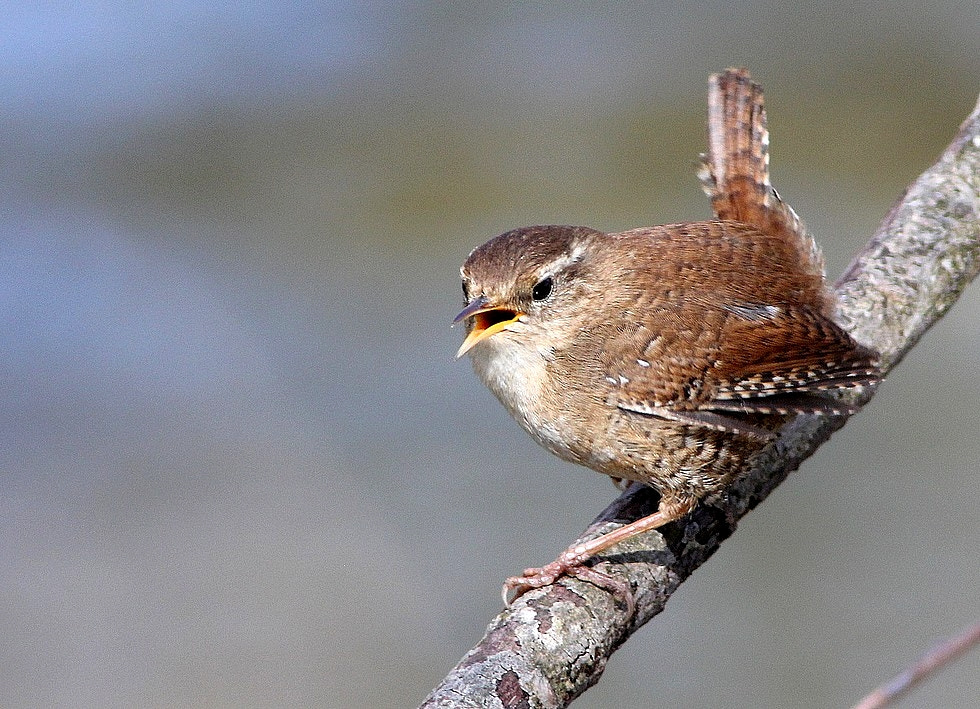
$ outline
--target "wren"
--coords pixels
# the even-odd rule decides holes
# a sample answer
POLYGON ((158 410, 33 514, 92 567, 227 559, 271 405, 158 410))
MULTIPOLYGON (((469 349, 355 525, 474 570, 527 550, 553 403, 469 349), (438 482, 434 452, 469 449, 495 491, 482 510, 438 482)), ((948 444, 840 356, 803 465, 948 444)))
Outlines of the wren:
POLYGON ((661 495, 658 512, 563 552, 555 562, 506 580, 503 598, 551 583, 567 572, 615 589, 618 582, 582 564, 595 554, 631 536, 681 518, 705 497, 717 496, 775 438, 780 427, 799 413, 840 417, 855 410, 834 394, 839 390, 873 385, 879 378, 875 352, 860 345, 833 321, 834 298, 826 283, 820 252, 793 210, 782 201, 769 182, 769 141, 761 88, 740 68, 711 77, 709 97, 709 145, 699 175, 716 220, 639 228, 612 234, 581 226, 532 226, 504 233, 472 251, 461 269, 465 306, 454 322, 464 322, 467 334, 457 356, 468 354, 480 379, 535 441, 562 459, 582 465, 614 478, 653 486, 661 495))

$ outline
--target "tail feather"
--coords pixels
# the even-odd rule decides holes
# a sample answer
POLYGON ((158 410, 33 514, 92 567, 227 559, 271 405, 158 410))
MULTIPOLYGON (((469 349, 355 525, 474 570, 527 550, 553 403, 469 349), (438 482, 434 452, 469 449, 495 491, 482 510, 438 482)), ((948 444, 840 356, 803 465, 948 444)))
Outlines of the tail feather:
POLYGON ((746 69, 730 69, 711 76, 709 94, 708 138, 709 152, 701 155, 699 175, 704 190, 710 199, 716 218, 747 223, 768 234, 783 235, 798 247, 801 265, 807 273, 824 278, 824 263, 818 247, 793 209, 781 199, 770 183, 769 170, 769 135, 761 85, 753 82, 746 69))

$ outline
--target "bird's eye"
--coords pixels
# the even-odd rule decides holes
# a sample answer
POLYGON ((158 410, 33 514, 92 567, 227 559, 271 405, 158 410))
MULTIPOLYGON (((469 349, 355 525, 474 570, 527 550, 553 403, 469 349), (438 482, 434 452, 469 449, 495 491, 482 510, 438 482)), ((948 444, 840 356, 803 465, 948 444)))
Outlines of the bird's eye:
POLYGON ((532 290, 532 297, 534 301, 541 301, 547 299, 551 293, 553 288, 553 280, 551 276, 549 276, 542 279, 535 284, 532 290))

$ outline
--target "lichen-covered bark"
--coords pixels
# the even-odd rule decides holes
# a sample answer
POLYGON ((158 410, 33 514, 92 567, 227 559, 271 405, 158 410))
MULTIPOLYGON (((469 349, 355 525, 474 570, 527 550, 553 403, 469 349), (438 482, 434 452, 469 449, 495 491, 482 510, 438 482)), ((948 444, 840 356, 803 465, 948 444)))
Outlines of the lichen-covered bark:
MULTIPOLYGON (((626 541, 596 564, 599 569, 627 580, 634 590, 636 605, 631 617, 625 605, 603 589, 573 578, 561 578, 556 584, 527 593, 492 620, 485 635, 422 704, 423 709, 438 707, 474 707, 541 708, 564 707, 599 679, 610 655, 630 634, 662 610, 671 593, 734 531, 737 520, 757 504, 839 427, 845 419, 801 417, 788 425, 755 465, 731 487, 724 501, 700 505, 686 520, 626 541)), ((939 161, 919 177, 888 215, 877 233, 837 284, 839 321, 861 342, 879 350, 886 373, 951 306, 980 269, 980 103, 939 161)), ((657 495, 647 488, 634 487, 622 495, 589 527, 584 539, 656 511, 657 495)))
POLYGON ((882 355, 885 370, 893 367, 930 327, 945 314, 980 269, 980 145, 980 108, 979 104, 937 163, 918 178, 886 217, 878 232, 837 283, 839 320, 860 341, 873 344, 882 355))

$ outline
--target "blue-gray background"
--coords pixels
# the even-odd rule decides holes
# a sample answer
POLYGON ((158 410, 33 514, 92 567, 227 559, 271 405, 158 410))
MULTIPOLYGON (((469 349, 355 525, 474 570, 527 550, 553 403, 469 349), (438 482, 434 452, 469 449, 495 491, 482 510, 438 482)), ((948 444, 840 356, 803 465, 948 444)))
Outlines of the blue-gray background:
MULTIPOLYGON (((549 457, 523 434, 454 354, 460 335, 447 327, 460 304, 457 267, 471 247, 508 228, 533 223, 580 223, 611 230, 708 216, 692 168, 703 139, 706 77, 730 64, 748 65, 768 91, 775 184, 818 233, 835 278, 906 185, 940 153, 980 91, 980 21, 975 0, 867 5, 816 0, 783 8, 764 3, 621 4, 350 3, 9 3, 0 17, 0 652, 0 706, 414 706, 472 644, 497 608, 499 582, 525 565, 549 561, 616 493, 606 479, 549 457)), ((739 532, 613 659, 602 682, 575 706, 841 707, 902 667, 927 645, 974 619, 980 585, 979 485, 980 294, 975 286, 884 385, 874 402, 745 521, 739 532)), ((915 707, 972 707, 980 690, 977 653, 916 693, 915 707)))

